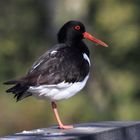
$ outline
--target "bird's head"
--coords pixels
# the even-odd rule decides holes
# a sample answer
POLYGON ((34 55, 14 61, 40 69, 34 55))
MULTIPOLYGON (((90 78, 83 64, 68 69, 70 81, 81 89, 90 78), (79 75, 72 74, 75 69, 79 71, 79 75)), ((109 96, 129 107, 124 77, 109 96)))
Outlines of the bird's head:
POLYGON ((85 27, 81 22, 77 21, 70 21, 66 23, 61 27, 61 28, 58 33, 58 42, 62 43, 69 42, 77 42, 85 38, 86 39, 87 39, 95 43, 105 47, 108 47, 108 45, 102 41, 96 38, 87 32, 86 31, 85 27))

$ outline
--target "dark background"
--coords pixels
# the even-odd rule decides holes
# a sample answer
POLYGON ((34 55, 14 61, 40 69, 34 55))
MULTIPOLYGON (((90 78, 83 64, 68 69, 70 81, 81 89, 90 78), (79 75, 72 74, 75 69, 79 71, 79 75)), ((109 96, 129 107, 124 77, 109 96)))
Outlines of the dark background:
POLYGON ((90 79, 85 89, 79 94, 66 101, 63 101, 58 104, 60 113, 65 123, 74 123, 98 121, 111 120, 140 120, 140 113, 139 109, 140 105, 140 45, 140 0, 134 0, 73 0, 16 0, 12 1, 8 0, 0 0, 0 84, 0 135, 5 135, 20 131, 43 127, 47 127, 56 123, 50 106, 50 102, 48 101, 37 100, 33 97, 28 98, 20 102, 16 103, 12 96, 5 93, 5 91, 8 87, 2 84, 6 80, 22 76, 26 73, 36 59, 40 55, 56 43, 56 34, 60 27, 66 22, 74 19, 82 21, 85 25, 88 32, 89 32, 98 38, 106 42, 109 46, 108 48, 100 47, 94 47, 93 43, 86 41, 90 49, 91 53, 92 68, 91 71, 90 79))

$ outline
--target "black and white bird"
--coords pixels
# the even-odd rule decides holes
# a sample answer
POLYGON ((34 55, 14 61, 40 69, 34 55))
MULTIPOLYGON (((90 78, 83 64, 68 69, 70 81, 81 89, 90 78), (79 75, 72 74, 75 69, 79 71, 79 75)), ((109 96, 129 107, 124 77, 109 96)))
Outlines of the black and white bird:
POLYGON ((54 113, 59 126, 59 128, 64 129, 74 128, 70 125, 63 125, 63 124, 60 119, 59 115, 57 111, 57 107, 55 102, 59 100, 67 99, 73 96, 81 90, 82 90, 86 83, 89 77, 90 63, 89 55, 89 51, 86 45, 83 41, 84 37, 85 38, 93 42, 102 46, 107 47, 108 45, 92 36, 87 32, 86 31, 84 26, 81 22, 77 21, 70 21, 66 23, 65 23, 59 31, 57 35, 58 43, 59 44, 54 45, 51 49, 46 52, 40 57, 37 60, 25 76, 18 79, 12 80, 5 82, 5 84, 8 84, 15 85, 7 90, 8 91, 6 92, 14 94, 14 97, 19 101, 25 98, 33 95, 37 98, 42 99, 49 99, 51 102, 54 113))

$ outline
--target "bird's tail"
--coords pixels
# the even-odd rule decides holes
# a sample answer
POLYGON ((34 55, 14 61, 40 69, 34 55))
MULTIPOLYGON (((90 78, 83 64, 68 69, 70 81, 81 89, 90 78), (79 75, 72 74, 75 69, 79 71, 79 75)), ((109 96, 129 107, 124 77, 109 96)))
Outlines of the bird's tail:
POLYGON ((9 85, 15 85, 5 91, 8 93, 10 93, 14 94, 14 99, 15 97, 17 101, 19 101, 27 97, 32 95, 32 94, 27 92, 27 91, 29 87, 30 86, 27 86, 26 82, 24 82, 20 80, 12 80, 4 82, 4 84, 9 85))

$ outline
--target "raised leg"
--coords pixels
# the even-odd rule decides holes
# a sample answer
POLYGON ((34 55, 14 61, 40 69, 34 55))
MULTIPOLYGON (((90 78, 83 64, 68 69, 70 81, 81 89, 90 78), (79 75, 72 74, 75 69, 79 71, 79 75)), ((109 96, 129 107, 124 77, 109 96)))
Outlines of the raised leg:
POLYGON ((53 110, 57 121, 60 129, 70 129, 74 127, 71 125, 63 125, 63 124, 60 119, 57 109, 57 106, 55 102, 51 102, 52 108, 53 110))

